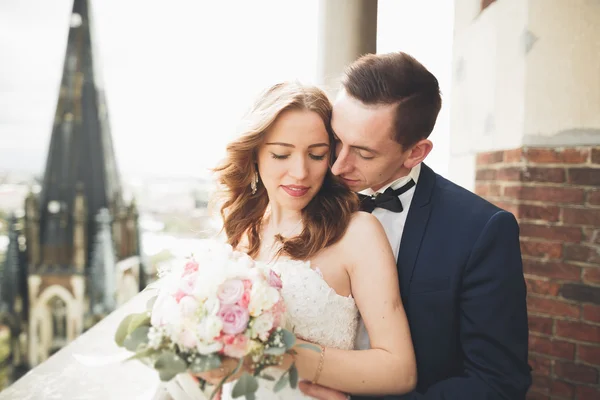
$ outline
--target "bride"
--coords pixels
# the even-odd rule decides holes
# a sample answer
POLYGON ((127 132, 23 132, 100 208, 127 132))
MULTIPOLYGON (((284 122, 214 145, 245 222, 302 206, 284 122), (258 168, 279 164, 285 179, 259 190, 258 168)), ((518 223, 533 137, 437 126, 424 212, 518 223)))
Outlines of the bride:
MULTIPOLYGON (((399 290, 396 262, 382 226, 373 215, 357 211, 358 201, 356 195, 334 177, 329 168, 335 153, 334 137, 330 124, 332 107, 325 94, 319 89, 289 82, 273 86, 262 95, 251 110, 241 136, 227 146, 227 158, 216 170, 221 186, 225 189, 221 212, 228 241, 233 247, 246 252, 260 262, 268 263, 277 260, 273 265, 281 276, 289 323, 298 338, 321 347, 321 352, 295 347, 297 354, 285 361, 284 368, 295 362, 301 380, 308 380, 341 391, 358 395, 404 394, 413 390, 416 384, 416 364, 408 325, 399 290), (354 350, 359 315, 363 319, 370 339, 370 350, 354 350)), ((274 394, 270 382, 261 379, 256 399, 281 399, 288 400, 306 398, 299 390, 288 388, 274 394)), ((200 375, 210 381, 219 381, 233 364, 224 363, 223 368, 200 375)), ((224 386, 222 399, 230 399, 232 383, 224 386)), ((358 142, 353 157, 363 157, 358 142)))

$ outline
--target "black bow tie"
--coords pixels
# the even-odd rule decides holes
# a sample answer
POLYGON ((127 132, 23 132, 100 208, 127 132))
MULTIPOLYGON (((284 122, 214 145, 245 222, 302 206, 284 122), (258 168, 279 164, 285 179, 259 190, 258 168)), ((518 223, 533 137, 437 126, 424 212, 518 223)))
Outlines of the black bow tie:
POLYGON ((378 193, 371 195, 358 194, 360 201, 360 207, 362 211, 372 212, 374 208, 383 208, 393 212, 397 212, 398 213, 403 211, 403 207, 401 202, 399 196, 415 186, 415 182, 412 179, 403 186, 395 190, 390 187, 382 193, 378 193))

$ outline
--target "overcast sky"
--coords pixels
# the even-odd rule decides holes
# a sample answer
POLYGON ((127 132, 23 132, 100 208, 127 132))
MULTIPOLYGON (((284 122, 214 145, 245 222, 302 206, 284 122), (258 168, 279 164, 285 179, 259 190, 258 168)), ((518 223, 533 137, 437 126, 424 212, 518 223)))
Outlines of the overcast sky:
MULTIPOLYGON (((105 85, 111 127, 119 167, 126 174, 178 175, 199 176, 221 157, 224 144, 232 135, 236 122, 257 92, 266 86, 283 79, 315 80, 317 39, 317 0, 280 1, 276 0, 233 1, 165 0, 92 0, 99 63, 103 69, 100 73, 105 85)), ((72 0, 0 0, 0 170, 10 169, 37 172, 43 170, 62 71, 72 0)), ((438 76, 446 100, 434 136, 436 146, 430 162, 442 175, 447 171, 448 153, 448 107, 450 87, 453 2, 446 0, 379 0, 378 52, 404 50, 414 55, 438 76)))

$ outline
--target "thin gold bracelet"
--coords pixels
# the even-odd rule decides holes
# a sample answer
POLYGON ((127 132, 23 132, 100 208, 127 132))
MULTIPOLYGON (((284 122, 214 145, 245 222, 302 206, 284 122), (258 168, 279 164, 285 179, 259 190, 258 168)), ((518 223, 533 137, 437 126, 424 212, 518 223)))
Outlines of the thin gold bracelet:
POLYGON ((321 349, 320 357, 319 362, 314 378, 312 382, 313 384, 317 384, 317 382, 320 376, 323 367, 325 354, 325 347, 321 345, 320 347, 321 349))

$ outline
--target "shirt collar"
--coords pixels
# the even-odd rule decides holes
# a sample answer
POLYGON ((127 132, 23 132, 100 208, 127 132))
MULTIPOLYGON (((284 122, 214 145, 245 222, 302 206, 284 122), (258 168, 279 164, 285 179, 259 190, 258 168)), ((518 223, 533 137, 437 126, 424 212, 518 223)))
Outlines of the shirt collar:
POLYGON ((418 179, 420 174, 421 166, 421 162, 419 164, 412 168, 408 175, 399 178, 384 186, 375 192, 369 188, 364 190, 359 193, 367 195, 372 195, 376 193, 383 193, 386 189, 390 187, 395 190, 403 186, 411 180, 411 179, 415 181, 415 184, 418 183, 418 179))

